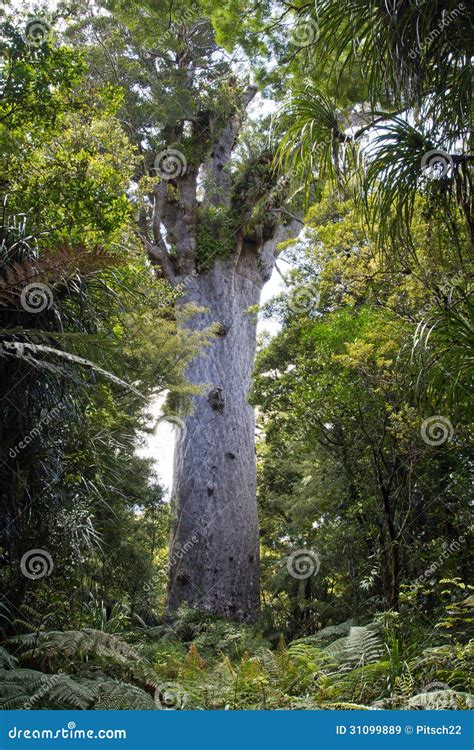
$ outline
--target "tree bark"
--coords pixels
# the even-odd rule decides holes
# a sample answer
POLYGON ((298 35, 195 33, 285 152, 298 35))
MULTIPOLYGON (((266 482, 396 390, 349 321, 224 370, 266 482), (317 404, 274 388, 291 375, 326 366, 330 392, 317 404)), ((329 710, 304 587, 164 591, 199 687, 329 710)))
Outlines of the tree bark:
POLYGON ((241 253, 239 259, 218 259, 212 269, 187 279, 184 303, 193 303, 205 308, 206 312, 197 316, 190 325, 194 328, 204 328, 213 323, 219 324, 219 333, 210 346, 188 367, 187 378, 191 384, 204 386, 204 393, 194 398, 194 411, 185 420, 185 427, 176 445, 173 496, 173 525, 171 538, 168 610, 174 610, 184 602, 195 608, 246 621, 254 619, 259 610, 259 529, 256 498, 256 470, 254 440, 254 413, 247 399, 251 382, 256 340, 256 315, 247 311, 249 307, 258 304, 263 281, 255 253, 241 253))

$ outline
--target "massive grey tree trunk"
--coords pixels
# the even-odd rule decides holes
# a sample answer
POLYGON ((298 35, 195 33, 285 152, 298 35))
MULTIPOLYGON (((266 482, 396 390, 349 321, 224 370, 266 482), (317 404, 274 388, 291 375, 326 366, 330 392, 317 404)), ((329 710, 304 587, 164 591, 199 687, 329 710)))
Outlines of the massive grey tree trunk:
POLYGON ((219 333, 209 346, 188 368, 187 377, 192 384, 205 386, 204 394, 194 398, 194 411, 185 421, 185 427, 176 447, 173 498, 173 524, 170 559, 169 608, 175 609, 184 601, 197 608, 244 620, 255 618, 259 605, 259 529, 257 513, 253 409, 248 403, 256 339, 256 319, 248 309, 258 303, 263 282, 255 254, 215 262, 213 268, 188 280, 184 302, 191 302, 207 309, 206 313, 193 318, 193 326, 202 328, 213 323, 219 323, 219 333))

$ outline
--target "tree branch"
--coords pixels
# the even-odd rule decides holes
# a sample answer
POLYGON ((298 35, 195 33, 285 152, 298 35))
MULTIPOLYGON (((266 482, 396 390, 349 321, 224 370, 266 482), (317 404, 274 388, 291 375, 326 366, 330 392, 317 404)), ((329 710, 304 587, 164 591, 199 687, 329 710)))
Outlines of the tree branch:
POLYGON ((243 123, 244 115, 246 109, 257 93, 257 88, 249 85, 242 95, 239 108, 233 113, 228 124, 220 133, 219 137, 213 146, 210 158, 204 167, 205 179, 207 183, 205 201, 209 204, 215 206, 225 205, 230 207, 232 183, 231 178, 225 168, 229 162, 243 123))

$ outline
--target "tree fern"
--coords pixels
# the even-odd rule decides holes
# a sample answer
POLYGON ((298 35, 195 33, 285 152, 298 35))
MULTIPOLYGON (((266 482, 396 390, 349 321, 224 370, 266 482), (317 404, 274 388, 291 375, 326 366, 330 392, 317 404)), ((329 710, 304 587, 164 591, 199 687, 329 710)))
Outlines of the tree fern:
POLYGON ((380 658, 383 652, 383 646, 381 636, 366 626, 354 626, 350 628, 348 636, 338 639, 325 648, 327 655, 335 657, 340 663, 353 667, 376 661, 380 658))
POLYGON ((67 675, 61 674, 51 675, 28 669, 13 669, 11 670, 0 670, 0 706, 3 710, 40 708, 59 709, 63 708, 76 709, 88 709, 94 699, 93 693, 67 675))
POLYGON ((85 658, 95 657, 102 659, 118 660, 123 659, 138 660, 140 657, 135 649, 115 634, 109 634, 102 631, 86 628, 82 630, 56 631, 23 634, 12 638, 11 642, 24 649, 23 657, 27 659, 34 657, 38 659, 44 658, 50 660, 57 657, 81 660, 85 658))
POLYGON ((322 703, 321 708, 328 710, 373 710, 372 706, 365 705, 348 702, 336 702, 332 703, 322 703))
POLYGON ((323 645, 330 642, 348 635, 352 626, 354 624, 352 620, 348 620, 342 623, 334 625, 330 625, 322 629, 316 633, 309 636, 305 636, 294 641, 293 644, 297 644, 301 643, 306 644, 318 644, 323 645))
POLYGON ((92 693, 94 702, 92 708, 99 710, 156 710, 157 706, 151 695, 134 685, 114 680, 108 680, 103 678, 96 681, 88 680, 81 681, 92 693))
POLYGON ((14 668, 17 663, 17 659, 16 659, 8 653, 6 649, 0 646, 0 668, 4 669, 5 668, 14 668))
POLYGON ((79 631, 55 631, 24 634, 11 639, 14 644, 20 648, 22 660, 32 662, 45 669, 57 667, 72 669, 78 673, 95 665, 111 673, 115 676, 127 679, 131 677, 144 687, 156 688, 162 680, 155 670, 145 661, 135 649, 117 635, 91 629, 84 629, 79 631))

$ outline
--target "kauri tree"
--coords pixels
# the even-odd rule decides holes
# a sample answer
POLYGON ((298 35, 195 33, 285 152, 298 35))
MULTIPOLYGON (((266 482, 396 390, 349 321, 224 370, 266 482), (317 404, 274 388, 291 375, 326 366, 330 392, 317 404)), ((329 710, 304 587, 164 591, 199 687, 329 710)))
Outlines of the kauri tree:
POLYGON ((177 309, 190 304, 201 311, 183 324, 196 331, 215 325, 216 338, 187 368, 188 381, 202 390, 195 396, 191 415, 185 417, 176 446, 168 601, 168 610, 175 611, 184 602, 196 608, 243 620, 253 620, 259 608, 259 530, 257 512, 253 409, 247 402, 256 344, 256 314, 262 288, 271 275, 278 243, 298 226, 284 208, 287 193, 285 180, 273 172, 271 149, 264 145, 244 161, 235 153, 247 109, 258 90, 236 74, 238 60, 217 46, 213 26, 204 6, 175 3, 168 12, 151 2, 134 3, 132 10, 117 2, 106 2, 92 16, 83 8, 80 23, 73 32, 82 44, 88 44, 91 74, 123 87, 126 97, 121 119, 143 157, 136 179, 143 200, 138 207, 137 232, 157 273, 183 292, 177 309))

